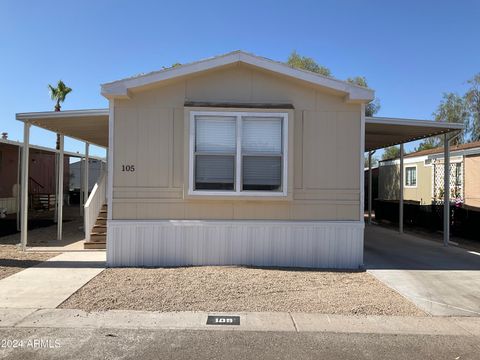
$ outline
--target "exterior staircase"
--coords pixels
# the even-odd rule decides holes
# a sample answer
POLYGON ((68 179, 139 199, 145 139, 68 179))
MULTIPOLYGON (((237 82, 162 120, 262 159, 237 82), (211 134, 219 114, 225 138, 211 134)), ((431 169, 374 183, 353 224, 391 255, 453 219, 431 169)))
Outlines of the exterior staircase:
POLYGON ((84 249, 106 249, 107 220, 107 206, 105 203, 101 208, 95 223, 90 233, 90 238, 84 242, 84 249))

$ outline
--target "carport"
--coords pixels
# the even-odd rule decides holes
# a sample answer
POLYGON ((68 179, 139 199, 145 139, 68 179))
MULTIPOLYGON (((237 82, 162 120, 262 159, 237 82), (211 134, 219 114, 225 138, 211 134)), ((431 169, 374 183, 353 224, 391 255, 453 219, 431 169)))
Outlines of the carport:
POLYGON ((464 128, 463 124, 399 118, 375 117, 366 117, 365 122, 365 151, 368 152, 369 165, 368 188, 368 223, 371 223, 372 213, 372 156, 376 150, 396 145, 400 145, 400 176, 399 207, 399 232, 403 233, 404 167, 404 144, 413 141, 435 136, 443 135, 444 143, 444 175, 444 195, 443 238, 444 246, 449 246, 450 230, 450 217, 449 206, 444 204, 449 204, 450 184, 450 141, 464 128))
MULTIPOLYGON (((85 153, 84 158, 85 164, 88 164, 89 158, 89 145, 91 144, 106 148, 108 147, 109 125, 109 109, 86 109, 84 110, 55 111, 20 113, 16 114, 16 119, 24 122, 24 135, 22 163, 21 196, 21 243, 24 251, 27 245, 28 223, 28 161, 30 145, 30 130, 32 125, 60 134, 60 140, 58 146, 57 154, 58 158, 62 159, 65 153, 64 148, 64 137, 67 136, 85 143, 85 153)), ((62 224, 63 220, 63 192, 59 190, 56 199, 57 240, 61 240, 63 232, 62 224)), ((81 205, 85 205, 89 199, 88 188, 88 165, 83 172, 83 184, 81 205)), ((63 190, 63 168, 60 166, 56 172, 58 188, 63 190)), ((84 219, 88 215, 84 213, 84 219)))

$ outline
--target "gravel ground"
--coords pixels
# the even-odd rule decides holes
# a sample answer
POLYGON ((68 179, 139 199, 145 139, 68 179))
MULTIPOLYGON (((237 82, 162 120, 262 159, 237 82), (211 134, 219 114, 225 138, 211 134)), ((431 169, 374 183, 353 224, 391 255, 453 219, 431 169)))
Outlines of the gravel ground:
POLYGON ((80 309, 88 311, 119 309, 159 311, 163 312, 182 311, 244 311, 267 312, 314 312, 330 314, 361 315, 405 315, 423 316, 427 315, 396 292, 385 286, 367 272, 334 272, 280 269, 265 269, 242 267, 186 267, 182 268, 114 268, 105 270, 64 302, 60 307, 80 309))
POLYGON ((19 250, 15 245, 0 245, 0 280, 25 269, 38 264, 48 259, 58 255, 58 253, 41 253, 23 252, 19 250))

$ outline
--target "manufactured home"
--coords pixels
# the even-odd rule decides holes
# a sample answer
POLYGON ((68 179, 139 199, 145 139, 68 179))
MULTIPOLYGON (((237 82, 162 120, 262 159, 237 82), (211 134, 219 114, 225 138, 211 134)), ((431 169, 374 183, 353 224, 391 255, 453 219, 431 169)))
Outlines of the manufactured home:
MULTIPOLYGON (((17 119, 25 122, 25 140, 28 144, 30 126, 37 126, 93 144, 108 148, 108 171, 94 187, 85 206, 87 245, 106 240, 108 266, 166 266, 242 264, 246 265, 333 268, 359 268, 363 263, 364 213, 364 152, 429 136, 444 134, 461 129, 457 124, 440 124, 429 121, 365 117, 365 105, 374 98, 374 91, 336 79, 293 68, 288 65, 239 51, 209 59, 103 84, 100 93, 109 100, 109 109, 17 114, 17 119)), ((22 243, 27 243, 26 224, 23 224, 22 243)))
MULTIPOLYGON (((28 204, 30 209, 39 211, 52 210, 55 202, 56 186, 55 182, 56 150, 49 148, 34 145, 30 145, 29 162, 29 176, 28 180, 29 184, 29 199, 28 204)), ((0 208, 4 214, 14 214, 18 213, 19 201, 20 175, 20 163, 23 143, 6 139, 0 139, 0 208)), ((65 154, 64 161, 64 179, 68 181, 69 165, 69 154, 65 154)), ((66 186, 63 191, 68 194, 68 189, 66 186)))
MULTIPOLYGON (((421 205, 430 205, 434 203, 443 202, 444 176, 444 160, 443 147, 413 152, 405 156, 403 177, 404 189, 404 199, 412 201, 421 205)), ((460 203, 469 206, 480 207, 480 141, 452 146, 451 148, 450 161, 450 201, 460 203)), ((379 185, 378 200, 399 200, 399 172, 399 159, 388 159, 380 162, 379 173, 379 185)))

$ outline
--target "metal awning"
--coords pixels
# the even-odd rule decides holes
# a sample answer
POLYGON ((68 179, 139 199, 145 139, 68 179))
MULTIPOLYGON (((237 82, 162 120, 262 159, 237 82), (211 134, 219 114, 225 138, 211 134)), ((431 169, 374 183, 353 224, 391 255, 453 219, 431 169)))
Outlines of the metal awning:
POLYGON ((90 109, 88 110, 72 110, 56 112, 54 111, 42 112, 20 113, 16 114, 16 119, 69 137, 103 147, 108 147, 108 129, 109 109, 90 109))
POLYGON ((463 124, 453 123, 438 122, 426 120, 420 120, 396 118, 376 117, 366 117, 365 122, 365 151, 369 151, 405 143, 447 133, 459 131, 463 129, 463 124))

